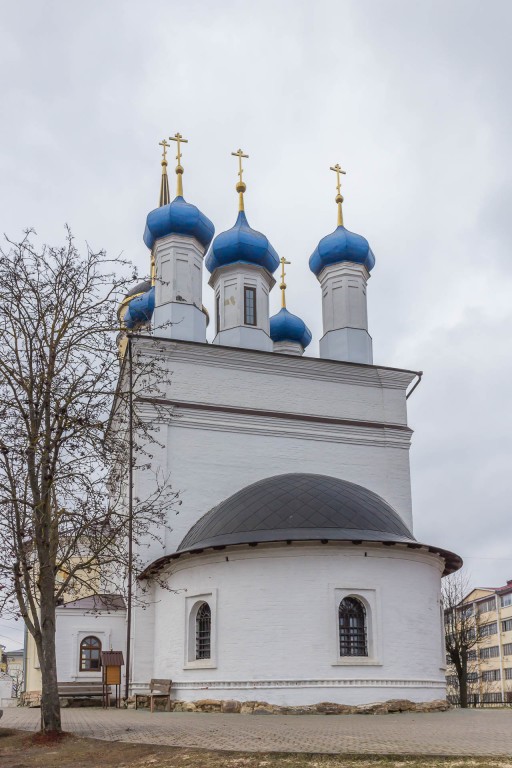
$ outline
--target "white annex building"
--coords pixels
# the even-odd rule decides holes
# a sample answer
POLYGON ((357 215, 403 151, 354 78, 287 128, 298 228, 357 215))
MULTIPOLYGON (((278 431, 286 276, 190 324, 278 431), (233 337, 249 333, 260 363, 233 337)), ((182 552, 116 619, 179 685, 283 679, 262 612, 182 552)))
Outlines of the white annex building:
MULTIPOLYGON (((181 501, 178 515, 173 508, 162 545, 151 541, 143 552, 146 565, 137 582, 146 594, 146 608, 134 607, 130 656, 130 690, 144 692, 152 678, 172 678, 174 699, 218 699, 261 700, 274 704, 363 703, 396 698, 426 701, 445 697, 445 654, 442 628, 441 577, 462 565, 456 554, 416 541, 413 532, 409 463, 411 431, 407 424, 406 395, 418 379, 414 371, 372 365, 372 341, 367 328, 367 283, 376 260, 366 239, 344 228, 338 172, 338 226, 320 241, 309 261, 324 319, 319 358, 302 356, 312 337, 304 322, 286 309, 283 270, 281 311, 269 318, 269 293, 275 286, 274 274, 283 263, 264 235, 250 228, 244 208, 243 155, 239 150, 239 213, 233 228, 216 236, 210 219, 183 198, 178 134, 177 197, 170 203, 164 154, 160 207, 148 214, 144 240, 151 253, 151 280, 137 286, 121 304, 120 317, 137 355, 154 355, 155 339, 172 383, 155 398, 134 398, 149 422, 165 409, 170 417, 152 453, 155 467, 169 477, 181 501), (202 268, 207 268, 215 298, 215 339, 206 342, 207 315, 202 302, 202 268)), ((150 493, 147 471, 134 472, 134 495, 150 493)), ((81 639, 95 637, 93 620, 81 639)))

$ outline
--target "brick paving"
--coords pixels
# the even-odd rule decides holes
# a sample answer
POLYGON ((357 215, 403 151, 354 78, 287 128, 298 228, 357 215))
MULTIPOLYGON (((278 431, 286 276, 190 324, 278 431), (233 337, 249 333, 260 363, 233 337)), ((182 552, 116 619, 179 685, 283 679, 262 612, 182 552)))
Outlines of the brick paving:
MULTIPOLYGON (((455 710, 444 713, 407 713, 387 715, 355 715, 333 716, 311 715, 253 715, 159 712, 152 714, 143 710, 111 710, 107 712, 94 708, 62 709, 63 728, 79 735, 104 740, 232 751, 330 753, 448 755, 475 756, 512 755, 512 709, 494 710, 455 710)), ((36 731, 39 726, 40 714, 39 709, 11 708, 5 710, 0 726, 36 731)))

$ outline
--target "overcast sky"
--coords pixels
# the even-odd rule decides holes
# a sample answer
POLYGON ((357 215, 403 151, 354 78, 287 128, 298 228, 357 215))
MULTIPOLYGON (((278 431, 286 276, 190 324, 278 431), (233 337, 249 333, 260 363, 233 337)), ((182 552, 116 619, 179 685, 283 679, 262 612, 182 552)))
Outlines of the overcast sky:
MULTIPOLYGON (((0 44, 2 107, 0 158, 0 227, 14 239, 30 225, 44 242, 61 242, 64 222, 70 223, 78 242, 131 258, 145 274, 150 256, 142 241, 146 214, 158 203, 160 160, 158 141, 179 131, 190 141, 183 151, 185 197, 213 220, 217 233, 233 225, 236 215, 236 160, 229 155, 240 146, 246 151, 246 211, 251 225, 267 235, 278 253, 292 262, 288 270, 288 307, 302 316, 315 336, 307 354, 317 355, 321 332, 321 294, 307 261, 319 239, 336 227, 335 177, 328 167, 339 161, 344 168, 345 225, 368 238, 377 260, 368 289, 369 319, 376 363, 425 371, 423 382, 409 401, 410 424, 415 431, 411 456, 416 538, 461 553, 475 585, 499 586, 512 577, 511 529, 512 465, 511 351, 512 313, 511 59, 512 3, 507 0, 343 0, 231 2, 93 0, 83 3, 3 0, 0 44)), ((20 645, 23 633, 0 621, 0 644, 20 645)), ((272 313, 279 308, 278 290, 271 295, 272 313)), ((212 309, 211 290, 205 286, 204 303, 212 309)))

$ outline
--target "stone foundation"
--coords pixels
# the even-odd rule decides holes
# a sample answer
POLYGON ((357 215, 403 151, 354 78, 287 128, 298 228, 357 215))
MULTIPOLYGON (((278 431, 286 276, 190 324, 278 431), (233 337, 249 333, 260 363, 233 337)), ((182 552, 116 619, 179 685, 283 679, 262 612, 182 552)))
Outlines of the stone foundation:
MULTIPOLYGON (((194 712, 248 714, 258 715, 277 714, 293 715, 312 714, 337 715, 350 714, 389 714, 401 712, 440 712, 449 710, 453 707, 446 699, 440 699, 429 702, 416 703, 405 699, 394 699, 383 702, 353 706, 328 702, 324 702, 314 705, 292 706, 283 706, 275 705, 262 701, 248 701, 204 699, 192 702, 186 701, 170 701, 170 712, 194 712)), ((138 694, 138 709, 149 708, 149 697, 138 694)), ((166 703, 163 699, 156 699, 154 703, 154 711, 165 711, 166 703)), ((123 706, 130 709, 135 709, 135 696, 123 701, 123 706)))
POLYGON ((41 701, 41 691, 28 691, 22 693, 19 700, 19 706, 34 707, 40 707, 41 701))

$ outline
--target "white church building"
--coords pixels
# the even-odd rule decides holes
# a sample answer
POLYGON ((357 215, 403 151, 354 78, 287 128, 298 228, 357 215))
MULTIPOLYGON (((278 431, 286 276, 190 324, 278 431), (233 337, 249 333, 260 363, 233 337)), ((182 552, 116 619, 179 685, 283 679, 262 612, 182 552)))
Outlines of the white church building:
MULTIPOLYGON (((423 702, 445 697, 445 656, 442 621, 441 578, 461 567, 460 557, 437 546, 417 541, 413 534, 409 458, 412 431, 407 424, 406 397, 419 378, 415 371, 374 365, 367 321, 367 284, 376 259, 366 239, 344 228, 338 166, 337 227, 320 240, 309 261, 323 326, 319 358, 303 356, 312 336, 304 322, 285 307, 284 264, 266 237, 249 226, 244 204, 243 153, 239 150, 238 214, 233 228, 214 237, 214 224, 183 196, 180 146, 178 134, 177 197, 170 203, 164 154, 160 206, 148 214, 144 240, 151 254, 151 280, 138 285, 121 304, 120 317, 137 355, 151 355, 156 340, 167 369, 172 371, 171 385, 155 399, 135 398, 149 421, 165 408, 170 417, 152 453, 155 466, 170 478, 182 506, 169 512, 169 529, 163 532, 164 546, 152 541, 144 551, 145 567, 136 580, 147 605, 134 605, 130 653, 130 691, 145 692, 152 677, 172 679, 175 700, 221 699, 260 700, 279 705, 313 704, 328 701, 351 705, 400 698, 423 702), (207 315, 202 302, 203 268, 209 272, 215 305, 213 344, 206 340, 207 315), (269 295, 281 264, 282 309, 269 317, 269 295)), ((134 495, 150 492, 145 470, 134 471, 134 495)))

